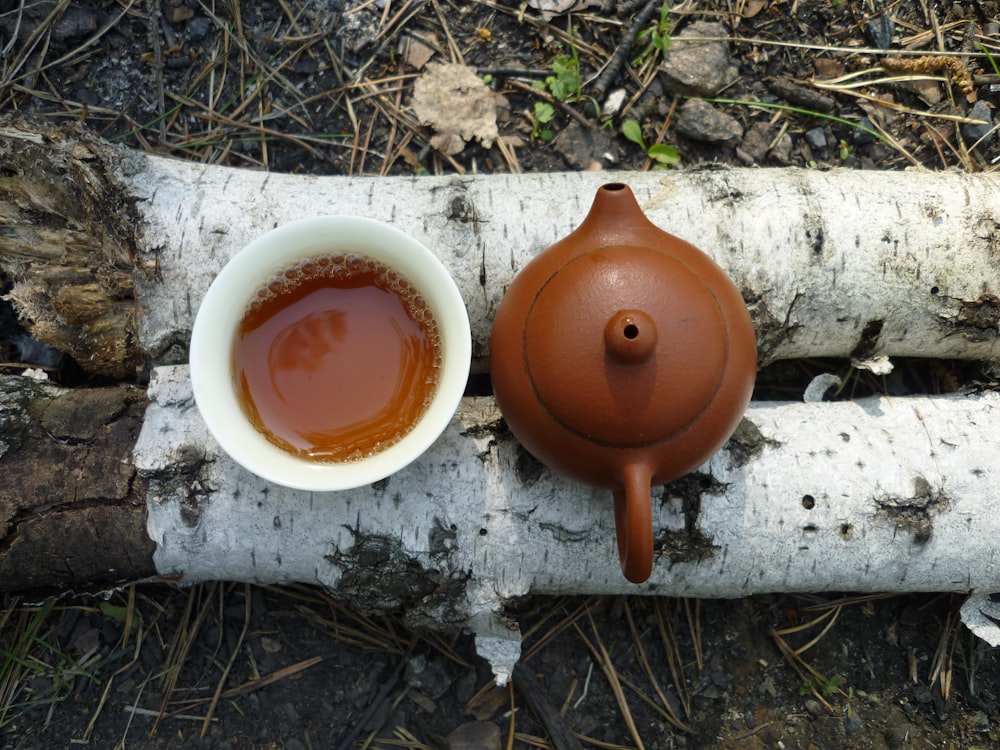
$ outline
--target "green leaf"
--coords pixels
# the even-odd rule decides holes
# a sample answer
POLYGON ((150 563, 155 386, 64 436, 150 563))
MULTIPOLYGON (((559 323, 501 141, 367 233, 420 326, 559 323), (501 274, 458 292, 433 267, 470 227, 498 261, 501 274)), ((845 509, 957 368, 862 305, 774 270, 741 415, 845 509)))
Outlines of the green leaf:
POLYGON ((114 605, 109 602, 105 601, 99 603, 99 608, 104 616, 118 621, 123 623, 127 620, 128 612, 127 607, 114 605))
POLYGON ((544 129, 539 132, 539 137, 541 141, 546 142, 551 141, 554 137, 554 132, 550 129, 544 129))
POLYGON ((493 80, 493 75, 488 73, 484 74, 482 79, 484 83, 484 84, 489 85, 493 80))
POLYGON ((534 114, 536 119, 539 123, 544 124, 551 122, 555 114, 554 106, 546 102, 539 101, 534 103, 534 114))
POLYGON ((832 697, 837 691, 843 680, 834 674, 823 687, 822 691, 823 697, 832 697))
POLYGON ((664 144, 655 144, 650 146, 647 152, 648 157, 662 164, 671 165, 679 163, 681 159, 680 153, 674 147, 664 144))
POLYGON ((630 119, 623 122, 621 127, 622 133, 627 139, 635 143, 645 150, 646 148, 642 135, 641 127, 637 121, 630 119))

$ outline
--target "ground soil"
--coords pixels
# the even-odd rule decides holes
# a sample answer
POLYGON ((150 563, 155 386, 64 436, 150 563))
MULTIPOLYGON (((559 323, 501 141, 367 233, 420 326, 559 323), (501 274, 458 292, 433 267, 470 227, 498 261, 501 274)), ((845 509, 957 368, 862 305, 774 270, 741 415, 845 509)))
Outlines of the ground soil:
MULTIPOLYGON (((992 55, 1000 53, 996 2, 956 2, 935 7, 921 0, 739 0, 677 3, 662 20, 656 3, 614 76, 601 77, 646 2, 577 1, 577 13, 548 16, 517 2, 283 0, 255 3, 183 0, 47 2, 0 1, 0 113, 82 125, 128 147, 237 167, 323 174, 406 174, 663 168, 623 132, 624 121, 636 120, 645 143, 674 147, 681 170, 716 165, 991 170, 1000 150, 991 128, 968 129, 976 106, 991 119, 1000 86, 992 55), (483 80, 497 111, 498 137, 447 153, 431 145, 436 128, 420 122, 411 106, 415 82, 437 61, 464 64, 483 80), (696 22, 718 23, 733 76, 708 98, 723 130, 678 126, 688 98, 658 74, 662 53, 654 41, 682 34, 696 22), (877 67, 886 54, 938 54, 923 70, 902 72, 877 67), (552 86, 572 59, 581 76, 568 93, 552 86), (596 116, 620 91, 624 97, 615 115, 596 116)), ((642 598, 534 599, 510 603, 525 635, 525 668, 533 675, 492 691, 489 671, 466 634, 412 633, 391 617, 366 618, 310 588, 267 588, 225 582, 182 589, 160 581, 104 595, 45 600, 8 596, 0 609, 0 748, 103 747, 291 748, 567 746, 568 739, 541 717, 555 713, 590 746, 666 748, 983 748, 1000 746, 1000 655, 970 635, 957 619, 960 597, 934 593, 846 599, 836 596, 771 595, 730 602, 642 598)), ((42 363, 61 382, 85 388, 89 379, 74 363, 25 339, 9 307, 0 308, 0 362, 42 363)), ((901 370, 906 393, 950 390, 977 374, 964 364, 921 363, 901 370)), ((807 365, 784 365, 761 380, 784 397, 798 388, 807 365)))

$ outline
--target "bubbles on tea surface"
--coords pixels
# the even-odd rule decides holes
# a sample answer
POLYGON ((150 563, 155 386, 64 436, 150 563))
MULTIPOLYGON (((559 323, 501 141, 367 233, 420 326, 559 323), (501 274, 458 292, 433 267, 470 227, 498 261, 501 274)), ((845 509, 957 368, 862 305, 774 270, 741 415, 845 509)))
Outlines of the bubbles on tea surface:
MULTIPOLYGON (((418 327, 423 335, 423 344, 428 350, 430 370, 427 374, 417 418, 406 428, 398 431, 390 437, 341 454, 335 459, 328 458, 328 454, 307 452, 301 454, 319 461, 350 462, 362 460, 385 450, 403 438, 422 417, 432 403, 437 393, 443 364, 442 343, 439 328, 430 306, 417 288, 401 273, 368 256, 357 253, 333 252, 296 261, 276 271, 268 281, 260 287, 245 308, 244 319, 266 314, 270 303, 303 287, 313 287, 328 278, 332 287, 346 286, 353 287, 354 282, 343 285, 342 281, 354 279, 363 286, 373 286, 398 296, 405 313, 418 327)), ((270 435, 267 429, 263 429, 265 435, 270 435)))

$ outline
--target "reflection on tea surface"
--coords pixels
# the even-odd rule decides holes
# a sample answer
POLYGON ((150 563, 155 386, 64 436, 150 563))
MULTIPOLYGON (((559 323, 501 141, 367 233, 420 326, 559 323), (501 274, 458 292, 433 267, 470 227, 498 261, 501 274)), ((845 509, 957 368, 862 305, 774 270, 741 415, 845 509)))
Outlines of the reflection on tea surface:
POLYGON ((272 442, 291 453, 319 461, 351 461, 382 451, 407 434, 420 418, 435 394, 441 362, 440 340, 436 322, 414 286, 396 272, 371 259, 358 255, 330 254, 292 265, 270 279, 251 301, 239 327, 233 353, 233 369, 241 405, 251 422, 272 442))

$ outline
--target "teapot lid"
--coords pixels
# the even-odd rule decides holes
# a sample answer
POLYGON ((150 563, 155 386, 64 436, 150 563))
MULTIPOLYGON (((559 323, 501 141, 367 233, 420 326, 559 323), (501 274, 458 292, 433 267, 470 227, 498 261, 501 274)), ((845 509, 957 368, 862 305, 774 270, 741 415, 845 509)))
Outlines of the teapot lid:
POLYGON ((681 432, 711 404, 721 386, 728 358, 729 334, 721 305, 697 266, 698 258, 680 258, 659 249, 612 244, 574 257, 555 271, 541 287, 528 312, 523 339, 524 366, 537 397, 554 420, 586 440, 614 447, 633 448, 660 442, 681 432))

